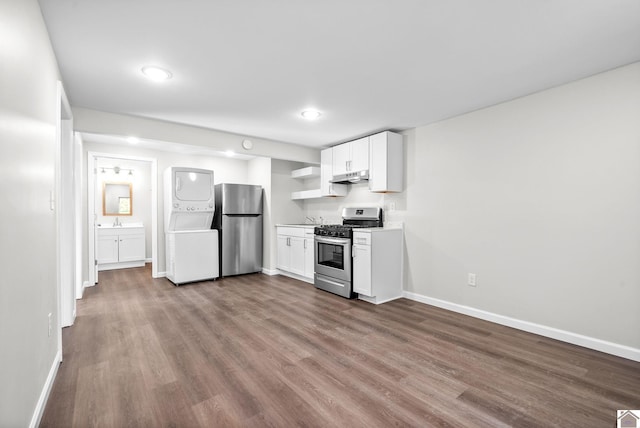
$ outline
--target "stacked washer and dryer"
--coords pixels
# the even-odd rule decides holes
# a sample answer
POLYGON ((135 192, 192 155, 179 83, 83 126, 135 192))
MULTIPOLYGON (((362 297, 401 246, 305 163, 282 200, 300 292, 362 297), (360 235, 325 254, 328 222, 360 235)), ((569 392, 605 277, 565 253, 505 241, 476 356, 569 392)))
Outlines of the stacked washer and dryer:
POLYGON ((219 278, 219 243, 218 230, 211 228, 215 210, 214 172, 209 170, 185 167, 168 167, 164 173, 164 215, 166 250, 166 277, 176 285, 191 282, 219 278))

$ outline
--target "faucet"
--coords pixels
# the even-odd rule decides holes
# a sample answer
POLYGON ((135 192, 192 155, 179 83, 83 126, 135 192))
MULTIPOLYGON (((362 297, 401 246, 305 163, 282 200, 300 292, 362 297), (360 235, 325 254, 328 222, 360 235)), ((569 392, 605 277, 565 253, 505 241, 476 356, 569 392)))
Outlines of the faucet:
POLYGON ((121 226, 122 226, 121 222, 119 221, 118 217, 116 217, 114 222, 113 225, 114 227, 121 226))

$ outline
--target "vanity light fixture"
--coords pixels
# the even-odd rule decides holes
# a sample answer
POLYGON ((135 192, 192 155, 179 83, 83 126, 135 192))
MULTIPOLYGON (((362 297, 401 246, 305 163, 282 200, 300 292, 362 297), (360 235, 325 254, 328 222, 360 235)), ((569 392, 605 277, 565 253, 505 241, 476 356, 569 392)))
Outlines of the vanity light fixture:
POLYGON ((301 112, 301 117, 307 120, 315 120, 319 118, 322 114, 320 111, 313 109, 306 109, 301 112))
POLYGON ((132 169, 124 168, 120 168, 119 166, 115 166, 113 167, 101 167, 101 173, 104 174, 106 173, 106 170, 112 170, 115 174, 119 175, 121 171, 128 171, 128 175, 132 176, 133 175, 133 171, 132 169))
POLYGON ((156 66, 144 66, 141 70, 142 74, 149 79, 158 82, 164 81, 169 79, 172 77, 172 73, 160 67, 156 66))

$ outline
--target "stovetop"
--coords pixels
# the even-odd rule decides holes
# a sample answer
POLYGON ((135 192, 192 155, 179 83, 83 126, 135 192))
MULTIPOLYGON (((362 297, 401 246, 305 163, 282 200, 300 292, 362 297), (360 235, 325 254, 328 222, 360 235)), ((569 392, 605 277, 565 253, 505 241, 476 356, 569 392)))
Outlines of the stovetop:
POLYGON ((349 225, 334 224, 330 225, 315 226, 314 230, 314 234, 320 236, 338 237, 347 238, 351 238, 353 234, 352 229, 361 228, 369 228, 373 226, 369 225, 349 225))
POLYGON ((370 207, 368 208, 344 208, 342 217, 343 219, 343 224, 320 225, 314 228, 314 234, 320 236, 324 236, 346 238, 352 238, 353 234, 352 228, 374 228, 383 226, 382 217, 382 208, 370 207))

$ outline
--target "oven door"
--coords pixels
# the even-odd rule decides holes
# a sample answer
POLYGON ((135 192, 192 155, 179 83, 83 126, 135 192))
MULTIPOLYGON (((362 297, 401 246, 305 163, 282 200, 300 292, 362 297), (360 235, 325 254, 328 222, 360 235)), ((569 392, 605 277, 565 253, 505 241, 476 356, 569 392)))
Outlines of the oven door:
POLYGON ((352 264, 351 253, 351 240, 348 238, 335 238, 319 236, 315 236, 315 273, 345 281, 351 281, 352 264))

